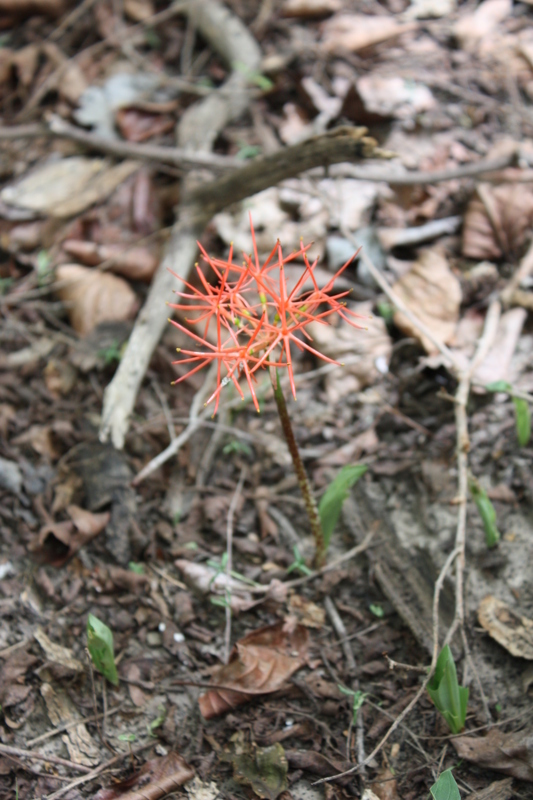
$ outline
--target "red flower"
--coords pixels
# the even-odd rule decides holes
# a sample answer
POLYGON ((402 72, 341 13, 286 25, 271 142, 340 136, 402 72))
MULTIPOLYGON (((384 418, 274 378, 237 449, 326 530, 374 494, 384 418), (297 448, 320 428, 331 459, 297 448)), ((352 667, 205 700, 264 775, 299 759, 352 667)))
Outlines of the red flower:
POLYGON ((177 322, 169 321, 201 345, 203 350, 177 350, 188 357, 174 363, 196 364, 186 375, 173 382, 178 383, 213 362, 217 362, 217 387, 205 405, 214 400, 216 414, 222 388, 231 381, 244 398, 238 379, 244 375, 250 389, 255 407, 259 412, 259 406, 254 389, 255 375, 258 369, 268 367, 282 367, 288 370, 292 394, 296 396, 291 354, 291 343, 331 363, 340 363, 319 352, 308 343, 312 338, 306 328, 314 320, 326 325, 331 314, 337 314, 355 327, 360 327, 354 320, 359 316, 346 308, 345 298, 348 292, 331 295, 337 278, 354 259, 349 259, 321 290, 318 285, 314 273, 318 260, 310 263, 307 256, 308 244, 284 258, 279 240, 262 265, 259 260, 253 224, 250 219, 254 257, 244 255, 243 265, 234 264, 232 246, 227 260, 211 258, 199 244, 204 259, 212 269, 218 282, 215 288, 208 282, 199 266, 195 265, 201 284, 201 290, 185 282, 188 292, 178 291, 174 293, 187 302, 168 305, 180 311, 197 312, 197 316, 185 318, 187 322, 196 323, 205 322, 204 339, 177 322), (305 268, 293 289, 288 292, 284 266, 299 257, 303 258, 305 268), (216 346, 206 340, 209 323, 214 319, 216 326, 216 346), (303 287, 310 279, 314 288, 304 291, 303 287), (270 274, 275 269, 279 270, 279 281, 270 274))

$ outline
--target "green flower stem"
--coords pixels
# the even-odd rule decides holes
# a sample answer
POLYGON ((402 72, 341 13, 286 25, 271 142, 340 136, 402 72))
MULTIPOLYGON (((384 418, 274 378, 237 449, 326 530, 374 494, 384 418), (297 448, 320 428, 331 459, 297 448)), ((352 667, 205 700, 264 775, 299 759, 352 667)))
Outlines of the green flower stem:
POLYGON ((301 458, 294 434, 280 382, 278 371, 271 368, 271 375, 274 394, 283 431, 292 459, 295 472, 304 501, 315 545, 314 567, 318 569, 324 566, 326 561, 326 546, 317 504, 313 494, 310 482, 301 458))

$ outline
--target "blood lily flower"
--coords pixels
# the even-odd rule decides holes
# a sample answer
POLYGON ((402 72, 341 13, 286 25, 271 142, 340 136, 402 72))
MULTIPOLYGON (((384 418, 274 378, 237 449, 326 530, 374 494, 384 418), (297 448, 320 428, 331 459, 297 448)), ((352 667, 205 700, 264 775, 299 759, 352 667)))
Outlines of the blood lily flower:
POLYGON ((311 321, 326 324, 331 315, 337 314, 355 327, 361 327, 356 323, 357 315, 346 307, 347 291, 333 294, 335 281, 350 264, 352 256, 321 289, 314 275, 318 259, 311 263, 306 255, 310 245, 300 244, 300 249, 284 257, 279 240, 264 262, 260 263, 253 224, 250 219, 254 256, 245 255, 241 265, 233 262, 233 246, 226 260, 210 257, 200 244, 200 249, 204 260, 213 272, 217 281, 216 287, 209 283, 200 266, 196 265, 200 288, 185 281, 185 290, 175 292, 182 301, 168 306, 188 314, 186 322, 196 325, 204 323, 203 337, 173 319, 169 321, 202 347, 197 350, 178 350, 185 358, 173 363, 194 365, 189 372, 173 383, 179 383, 190 375, 213 363, 217 363, 217 387, 207 402, 215 401, 214 414, 218 410, 221 389, 231 381, 239 394, 244 397, 239 381, 243 375, 249 387, 255 407, 259 412, 259 405, 254 388, 257 371, 263 367, 287 368, 292 394, 296 397, 291 351, 293 345, 331 363, 340 363, 321 353, 310 344, 312 338, 307 329, 311 321), (301 258, 305 264, 300 278, 290 291, 287 285, 285 265, 301 258), (211 343, 207 338, 211 321, 216 329, 216 344, 211 343))

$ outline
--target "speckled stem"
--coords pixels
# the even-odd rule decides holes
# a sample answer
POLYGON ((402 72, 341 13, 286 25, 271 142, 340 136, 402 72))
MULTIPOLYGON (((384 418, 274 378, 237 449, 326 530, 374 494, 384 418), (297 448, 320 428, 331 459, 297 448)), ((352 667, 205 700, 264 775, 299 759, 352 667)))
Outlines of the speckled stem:
POLYGON ((326 559, 326 547, 317 504, 312 491, 311 485, 299 452, 279 378, 278 371, 271 369, 271 373, 274 395, 283 431, 293 463, 296 475, 303 497, 315 545, 314 568, 319 569, 325 565, 326 559))

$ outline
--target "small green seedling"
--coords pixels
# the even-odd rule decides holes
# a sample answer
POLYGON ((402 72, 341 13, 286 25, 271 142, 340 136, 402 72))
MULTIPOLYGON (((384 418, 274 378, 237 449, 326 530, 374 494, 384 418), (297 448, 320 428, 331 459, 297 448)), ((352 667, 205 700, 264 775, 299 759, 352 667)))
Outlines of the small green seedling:
POLYGON ((164 706, 160 705, 158 707, 158 716, 151 722, 147 726, 148 733, 150 737, 156 738, 155 730, 160 727, 164 722, 166 718, 166 710, 164 706))
POLYGON ((487 547, 491 548, 496 546, 500 539, 500 534, 497 526, 496 513, 493 505, 487 494, 474 477, 470 475, 469 484, 469 488, 483 523, 487 547))
POLYGON ((440 652, 437 662, 435 672, 428 685, 428 693, 433 702, 448 724, 453 734, 459 733, 463 728, 465 723, 469 689, 465 687, 459 686, 457 677, 456 668, 449 645, 446 645, 440 652))
POLYGON ((512 385, 505 381, 496 381, 485 386, 485 389, 490 392, 505 392, 511 395, 515 410, 516 433, 518 442, 520 446, 525 446, 529 443, 531 436, 531 415, 528 403, 523 397, 515 396, 512 385))
POLYGON ((342 694, 346 695, 352 698, 352 724, 355 725, 357 720, 357 715, 359 710, 362 706, 368 694, 363 692, 359 690, 355 691, 347 688, 341 685, 342 684, 337 684, 338 688, 342 694))
POLYGON ((242 73, 250 83, 256 85, 261 90, 266 92, 271 90, 274 85, 272 81, 260 72, 252 69, 244 62, 238 61, 234 61, 232 65, 234 69, 242 73))
POLYGON ((130 561, 128 565, 129 570, 135 573, 136 574, 143 575, 145 571, 144 569, 144 565, 142 563, 138 563, 131 561, 130 561))
POLYGON ((450 768, 442 773, 430 789, 431 794, 434 800, 461 800, 459 789, 450 768))
POLYGON ((322 527, 326 550, 329 545, 331 536, 339 518, 343 504, 348 495, 349 490, 364 474, 367 470, 367 466, 362 464, 345 465, 339 472, 335 478, 327 488, 321 499, 319 506, 319 514, 322 527))
POLYGON ((87 645, 94 667, 98 671, 114 685, 118 685, 118 675, 114 659, 113 640, 113 635, 111 629, 95 616, 89 613, 87 624, 87 645))
POLYGON ((239 454, 240 453, 250 457, 253 456, 253 452, 249 445, 245 442, 239 441, 238 439, 234 439, 223 447, 223 453, 226 455, 233 453, 239 454))
POLYGON ((383 618, 385 613, 384 610, 381 605, 377 604, 369 604, 369 609, 373 615, 379 618, 383 618))
POLYGON ((287 569, 288 574, 295 570, 299 570, 303 575, 312 575, 313 571, 306 565, 304 560, 296 544, 293 548, 293 551, 295 559, 287 569))

